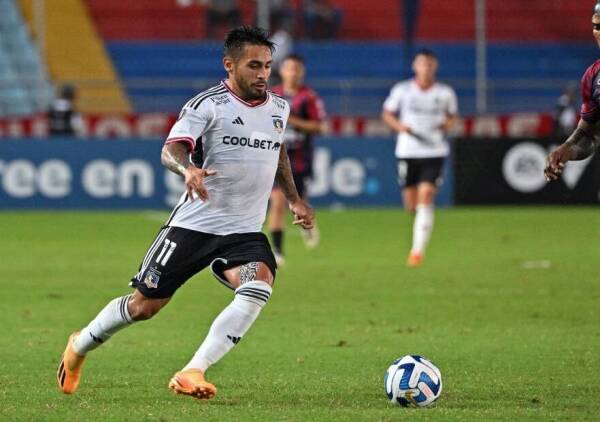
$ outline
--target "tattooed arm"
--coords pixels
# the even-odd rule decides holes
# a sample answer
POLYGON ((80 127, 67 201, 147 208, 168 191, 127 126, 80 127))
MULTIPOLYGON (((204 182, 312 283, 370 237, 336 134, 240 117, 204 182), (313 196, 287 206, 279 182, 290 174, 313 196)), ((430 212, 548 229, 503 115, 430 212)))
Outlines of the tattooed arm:
POLYGON ((293 224, 301 225, 304 229, 311 229, 314 225, 314 212, 299 195, 294 182, 290 163, 285 144, 282 143, 279 158, 275 179, 277 183, 282 190, 289 203, 290 209, 294 215, 294 219, 293 224))
POLYGON ((577 127, 568 139, 561 145, 549 154, 547 161, 547 165, 544 171, 545 176, 547 180, 558 180, 566 162, 573 161, 582 160, 594 154, 599 140, 595 132, 597 132, 597 126, 587 122, 581 119, 577 127))
POLYGON ((287 148, 283 142, 280 149, 279 159, 277 167, 277 171, 275 177, 276 182, 283 191, 288 202, 293 203, 299 200, 299 196, 293 178, 290 161, 287 152, 287 148))
POLYGON ((215 170, 210 170, 198 168, 190 161, 190 156, 187 144, 179 142, 173 142, 164 146, 161 153, 161 163, 168 169, 177 174, 184 176, 186 189, 190 200, 194 200, 194 193, 205 202, 208 198, 208 193, 204 183, 204 177, 216 174, 215 170))

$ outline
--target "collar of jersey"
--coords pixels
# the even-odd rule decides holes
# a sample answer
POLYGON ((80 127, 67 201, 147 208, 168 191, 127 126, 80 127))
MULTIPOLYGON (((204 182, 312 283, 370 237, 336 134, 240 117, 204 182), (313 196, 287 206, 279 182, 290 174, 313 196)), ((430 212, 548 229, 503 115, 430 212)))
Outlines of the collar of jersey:
POLYGON ((436 79, 430 86, 426 88, 422 88, 417 81, 416 78, 412 78, 412 81, 415 86, 422 92, 427 92, 431 90, 437 83, 436 79))
POLYGON ((247 106, 252 108, 261 106, 267 103, 269 99, 270 95, 269 91, 267 91, 267 95, 264 101, 260 103, 254 104, 248 102, 237 96, 230 88, 226 83, 225 80, 222 80, 221 83, 228 91, 233 97, 243 104, 247 106))

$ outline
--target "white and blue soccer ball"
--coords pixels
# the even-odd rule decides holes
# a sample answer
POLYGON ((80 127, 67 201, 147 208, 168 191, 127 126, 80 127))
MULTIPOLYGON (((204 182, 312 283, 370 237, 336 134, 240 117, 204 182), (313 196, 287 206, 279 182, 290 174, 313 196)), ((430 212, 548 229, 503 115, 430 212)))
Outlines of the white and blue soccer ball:
POLYGON ((387 396, 391 403, 406 407, 413 406, 424 407, 429 406, 435 402, 439 397, 442 391, 442 380, 440 371, 432 362, 418 355, 407 355, 394 361, 385 373, 384 380, 384 387, 387 396))

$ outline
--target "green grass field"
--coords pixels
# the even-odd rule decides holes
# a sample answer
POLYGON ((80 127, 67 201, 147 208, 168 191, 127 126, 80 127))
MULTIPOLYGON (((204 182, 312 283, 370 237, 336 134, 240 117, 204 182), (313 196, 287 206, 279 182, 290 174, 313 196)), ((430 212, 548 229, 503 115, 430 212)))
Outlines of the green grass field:
POLYGON ((165 387, 172 374, 186 363, 203 338, 213 318, 233 297, 205 271, 188 282, 156 318, 129 328, 89 355, 80 389, 75 395, 65 396, 56 389, 55 370, 69 332, 84 326, 111 298, 128 293, 127 284, 166 214, 153 212, 119 213, 2 213, 0 221, 0 310, 2 331, 0 353, 0 420, 274 420, 321 421, 342 420, 597 420, 600 409, 600 212, 594 208, 520 208, 459 208, 439 211, 432 243, 424 267, 410 270, 404 266, 409 244, 411 218, 397 210, 372 210, 318 213, 323 242, 317 250, 306 251, 296 230, 287 235, 288 263, 279 273, 271 301, 244 340, 207 374, 219 389, 219 395, 209 403, 174 395, 165 387), (435 408, 407 409, 390 406, 383 392, 383 373, 394 359, 405 354, 421 354, 433 360, 442 370, 445 389, 435 408))

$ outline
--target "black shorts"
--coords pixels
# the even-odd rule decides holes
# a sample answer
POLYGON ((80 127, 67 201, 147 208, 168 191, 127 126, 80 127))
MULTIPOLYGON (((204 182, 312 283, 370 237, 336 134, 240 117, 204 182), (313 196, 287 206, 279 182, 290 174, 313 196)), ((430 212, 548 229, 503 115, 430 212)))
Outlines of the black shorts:
POLYGON ((250 233, 223 235, 208 234, 178 227, 166 227, 162 228, 143 259, 138 272, 131 280, 130 286, 137 288, 144 296, 152 298, 168 298, 190 278, 208 266, 210 266, 214 276, 227 287, 234 288, 226 281, 223 271, 249 262, 263 262, 268 266, 275 277, 276 271, 276 263, 269 243, 264 233, 250 233))
POLYGON ((401 186, 406 187, 412 187, 424 182, 431 183, 438 187, 442 186, 443 180, 442 174, 445 159, 441 157, 436 158, 410 159, 399 159, 397 163, 398 180, 401 186))

